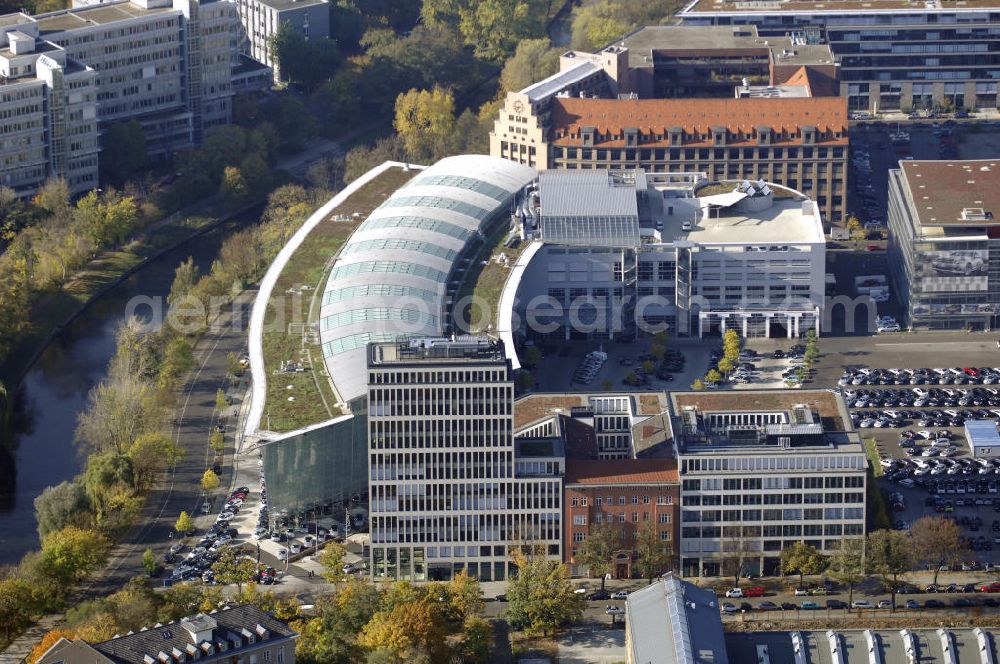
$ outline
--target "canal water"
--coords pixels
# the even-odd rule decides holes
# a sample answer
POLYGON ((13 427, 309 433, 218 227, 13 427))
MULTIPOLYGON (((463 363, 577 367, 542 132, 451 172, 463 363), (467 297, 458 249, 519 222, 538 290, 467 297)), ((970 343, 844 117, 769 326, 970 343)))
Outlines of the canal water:
MULTIPOLYGON (((191 256, 204 273, 208 270, 226 236, 239 225, 257 213, 220 227, 148 263, 129 278, 96 301, 49 345, 23 380, 21 399, 24 414, 10 454, 0 461, 0 564, 15 563, 27 552, 39 546, 33 501, 47 487, 70 479, 80 472, 85 458, 73 443, 77 417, 85 406, 89 390, 105 376, 107 365, 115 350, 115 331, 125 317, 129 301, 136 297, 167 298, 177 265, 191 256)), ((148 313, 149 307, 138 308, 139 313, 148 313)))

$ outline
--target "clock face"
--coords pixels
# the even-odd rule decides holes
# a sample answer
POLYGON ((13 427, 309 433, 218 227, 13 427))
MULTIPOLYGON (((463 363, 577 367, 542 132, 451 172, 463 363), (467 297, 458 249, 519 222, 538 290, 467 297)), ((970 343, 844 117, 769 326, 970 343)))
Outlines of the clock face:
POLYGON ((522 112, 524 107, 523 103, 519 100, 518 100, 513 103, 513 109, 516 113, 520 113, 522 112))

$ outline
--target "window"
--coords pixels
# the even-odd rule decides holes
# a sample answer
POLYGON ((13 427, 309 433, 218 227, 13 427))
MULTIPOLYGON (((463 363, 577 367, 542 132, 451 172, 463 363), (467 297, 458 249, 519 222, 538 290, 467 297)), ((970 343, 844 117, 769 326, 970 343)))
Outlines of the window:
POLYGON ((573 525, 578 526, 585 526, 587 523, 587 515, 574 515, 573 520, 573 525))
POLYGON ((267 663, 268 662, 270 661, 270 650, 264 650, 263 653, 263 662, 267 663))
POLYGON ((667 541, 671 539, 670 536, 670 531, 668 530, 663 530, 661 531, 660 532, 660 540, 663 541, 667 541))
POLYGON ((631 514, 633 523, 638 523, 639 519, 638 518, 638 512, 632 512, 631 514))
POLYGON ((668 512, 667 514, 658 514, 658 522, 661 524, 666 524, 671 523, 671 516, 668 512))
POLYGON ((284 660, 284 647, 282 646, 277 648, 277 652, 276 657, 277 664, 283 664, 284 660))
POLYGON ((643 501, 642 499, 643 504, 649 504, 650 502, 650 498, 647 494, 647 496, 643 496, 643 501))
POLYGON ((625 522, 625 518, 626 516, 624 512, 620 512, 618 515, 618 520, 621 524, 625 522))
POLYGON ((638 496, 634 495, 631 498, 631 503, 634 504, 638 504, 638 496))
POLYGON ((571 506, 575 507, 579 506, 579 498, 577 497, 573 497, 571 501, 571 506))
POLYGON ((584 541, 586 537, 586 533, 582 532, 576 532, 574 533, 573 534, 573 541, 576 542, 582 542, 584 541))

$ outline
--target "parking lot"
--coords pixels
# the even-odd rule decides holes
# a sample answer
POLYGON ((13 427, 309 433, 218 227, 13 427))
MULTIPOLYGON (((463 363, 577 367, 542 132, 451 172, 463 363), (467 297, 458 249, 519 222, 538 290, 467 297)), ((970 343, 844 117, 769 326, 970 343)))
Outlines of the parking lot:
POLYGON ((927 515, 944 515, 955 519, 968 543, 967 568, 976 569, 972 564, 992 562, 994 545, 1000 545, 1000 496, 998 490, 1000 459, 974 459, 964 435, 966 420, 1000 421, 1000 367, 877 368, 857 367, 845 371, 837 381, 851 410, 852 420, 863 436, 874 440, 884 475, 879 481, 892 513, 891 518, 894 527, 905 530, 917 519, 927 515))

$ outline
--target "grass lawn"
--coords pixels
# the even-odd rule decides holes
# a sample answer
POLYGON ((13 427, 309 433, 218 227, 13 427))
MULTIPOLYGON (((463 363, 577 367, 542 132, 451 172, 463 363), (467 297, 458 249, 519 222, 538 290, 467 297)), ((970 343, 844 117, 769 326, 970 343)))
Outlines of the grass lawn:
POLYGON ((467 321, 471 333, 485 332, 487 327, 491 322, 495 331, 497 327, 497 310, 503 289, 511 270, 524 250, 529 246, 528 242, 522 242, 514 248, 503 247, 503 242, 507 239, 509 226, 501 223, 499 228, 489 237, 474 260, 459 291, 458 302, 472 294, 476 303, 483 303, 484 308, 480 306, 466 308, 458 318, 462 321, 467 321), (494 260, 501 252, 507 256, 507 264, 503 265, 494 260))
POLYGON ((884 470, 880 463, 880 456, 876 446, 876 441, 872 437, 864 440, 865 451, 872 471, 875 478, 880 477, 884 474, 884 470))
POLYGON ((283 324, 264 333, 262 342, 265 368, 268 376, 264 428, 277 432, 290 431, 344 414, 336 405, 337 401, 323 362, 322 350, 316 334, 302 335, 317 322, 323 293, 333 258, 354 231, 377 206, 417 173, 396 168, 389 170, 357 191, 333 211, 330 216, 319 223, 289 260, 277 281, 271 299, 270 321, 280 314, 283 324), (307 369, 303 372, 277 374, 283 361, 301 362, 307 369), (335 217, 346 217, 346 221, 334 221, 335 217))

